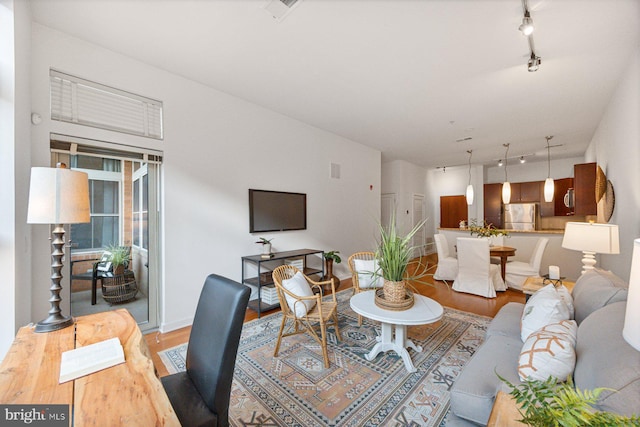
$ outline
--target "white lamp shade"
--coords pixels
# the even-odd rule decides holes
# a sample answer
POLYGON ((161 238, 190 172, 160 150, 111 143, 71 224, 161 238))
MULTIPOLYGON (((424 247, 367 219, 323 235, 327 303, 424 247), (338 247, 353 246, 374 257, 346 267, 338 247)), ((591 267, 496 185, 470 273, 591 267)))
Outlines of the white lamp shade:
POLYGON ((553 201, 554 193, 554 181, 552 178, 548 178, 545 180, 544 189, 544 198, 545 202, 551 202, 553 201))
POLYGON ((88 174, 63 168, 32 167, 31 176, 27 222, 31 224, 62 224, 85 223, 90 222, 90 212, 89 197, 88 174))
POLYGON ((469 184, 466 189, 466 201, 468 205, 472 205, 474 200, 474 190, 472 185, 470 184, 469 184))
POLYGON ((623 328, 623 337, 631 346, 640 351, 640 262, 640 239, 635 239, 632 260, 627 301, 624 327, 623 328))
POLYGON ((565 228, 564 237, 562 243, 562 247, 567 249, 604 254, 620 254, 619 243, 619 235, 618 226, 614 224, 591 223, 583 222, 568 222, 565 228))
POLYGON ((502 200, 504 204, 506 204, 510 203, 511 191, 511 187, 509 182, 505 181, 503 184, 502 189, 502 200))

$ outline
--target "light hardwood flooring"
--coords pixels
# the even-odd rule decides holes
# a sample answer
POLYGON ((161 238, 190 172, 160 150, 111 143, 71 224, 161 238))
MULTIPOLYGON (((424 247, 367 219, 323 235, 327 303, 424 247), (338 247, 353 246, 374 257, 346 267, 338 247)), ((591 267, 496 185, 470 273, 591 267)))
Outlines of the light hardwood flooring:
MULTIPOLYGON (((490 299, 474 295, 456 292, 451 289, 451 282, 447 283, 435 280, 429 275, 420 280, 427 283, 412 282, 413 286, 419 293, 435 300, 444 306, 485 316, 494 317, 501 307, 510 302, 525 302, 525 296, 522 292, 509 289, 504 292, 499 292, 496 298, 490 299)), ((159 376, 169 375, 158 355, 158 352, 188 341, 191 327, 186 327, 163 334, 155 332, 145 335, 146 340, 152 355, 152 359, 159 376)), ((435 254, 421 258, 422 263, 428 262, 431 267, 438 261, 435 254)), ((258 314, 249 308, 245 316, 245 322, 256 319, 258 314)), ((339 290, 343 290, 351 287, 351 279, 343 279, 341 283, 339 290)), ((267 313, 266 315, 277 313, 280 309, 276 309, 267 313)), ((431 272, 436 271, 432 267, 431 272)))

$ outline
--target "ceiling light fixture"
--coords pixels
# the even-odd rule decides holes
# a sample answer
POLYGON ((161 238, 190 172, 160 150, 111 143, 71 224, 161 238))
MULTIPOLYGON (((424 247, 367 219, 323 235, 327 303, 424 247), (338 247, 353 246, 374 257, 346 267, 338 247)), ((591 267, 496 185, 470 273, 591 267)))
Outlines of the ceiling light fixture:
POLYGON ((523 155, 522 157, 521 155, 520 159, 519 159, 521 164, 523 164, 527 161, 526 160, 523 155))
POLYGON ((473 204, 474 198, 474 191, 473 187, 471 183, 471 166, 472 150, 467 150, 468 155, 469 153, 469 158, 468 162, 469 166, 469 178, 468 185, 466 189, 466 199, 467 203, 469 206, 473 204))
POLYGON ((553 201, 554 193, 554 180, 550 176, 550 147, 549 142, 554 136, 546 136, 547 149, 548 165, 548 176, 545 181, 544 188, 544 198, 545 202, 549 202, 553 201))
POLYGON ((507 143, 502 146, 506 147, 505 158, 505 180, 502 187, 502 199, 504 204, 508 204, 510 202, 511 192, 511 188, 510 184, 508 180, 507 172, 508 158, 508 153, 510 144, 507 143))
POLYGON ((523 6, 525 10, 524 15, 522 22, 522 23, 519 27, 519 29, 522 33, 523 35, 527 36, 531 35, 534 31, 534 26, 533 21, 530 16, 530 14, 526 6, 526 2, 524 0, 523 2, 523 6))
POLYGON ((527 4, 527 0, 522 0, 522 4, 524 15, 522 22, 518 29, 527 37, 530 51, 530 56, 527 64, 529 72, 534 72, 538 70, 541 63, 541 58, 535 54, 534 44, 532 34, 534 30, 533 21, 530 15, 529 9, 527 4))
POLYGON ((498 166, 501 167, 503 166, 503 161, 501 158, 498 162, 498 166))

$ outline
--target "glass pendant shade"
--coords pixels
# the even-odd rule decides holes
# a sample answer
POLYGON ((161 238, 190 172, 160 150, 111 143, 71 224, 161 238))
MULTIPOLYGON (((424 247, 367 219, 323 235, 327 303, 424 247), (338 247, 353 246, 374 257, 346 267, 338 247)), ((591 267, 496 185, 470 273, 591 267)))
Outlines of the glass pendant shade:
POLYGON ((545 202, 551 202, 553 201, 554 193, 554 180, 550 177, 545 180, 544 189, 544 198, 545 202))
POLYGON ((506 204, 510 203, 511 191, 511 187, 509 182, 505 181, 503 184, 502 189, 502 200, 504 204, 506 204))
POLYGON ((474 190, 472 185, 470 184, 469 184, 466 189, 466 201, 468 205, 472 205, 474 200, 474 190))

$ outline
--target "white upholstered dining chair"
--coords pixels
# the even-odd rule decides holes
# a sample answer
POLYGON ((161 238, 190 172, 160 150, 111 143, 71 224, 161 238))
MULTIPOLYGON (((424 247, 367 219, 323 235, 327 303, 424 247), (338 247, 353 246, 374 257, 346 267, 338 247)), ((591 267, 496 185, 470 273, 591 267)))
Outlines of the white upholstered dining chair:
POLYGON ((445 235, 440 233, 434 235, 434 237, 438 259, 437 267, 433 277, 437 280, 448 281, 454 281, 458 272, 458 259, 450 255, 449 250, 449 246, 445 235))
POLYGON ((470 238, 457 238, 458 274, 454 281, 452 289, 456 291, 474 294, 489 298, 496 298, 496 291, 502 291, 506 290, 506 286, 501 276, 500 267, 490 263, 489 246, 489 241, 486 239, 470 238))
POLYGON ((529 276, 539 276, 541 262, 544 252, 549 240, 548 238, 542 237, 538 239, 538 240, 530 258, 529 262, 517 261, 509 261, 506 265, 506 269, 505 280, 508 287, 521 290, 524 283, 529 276))

